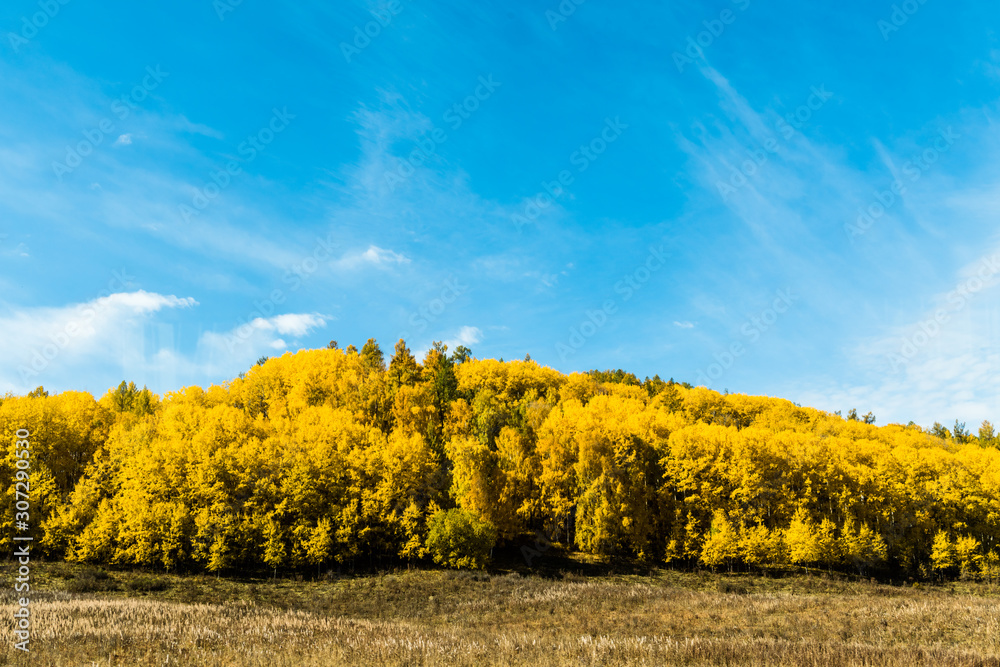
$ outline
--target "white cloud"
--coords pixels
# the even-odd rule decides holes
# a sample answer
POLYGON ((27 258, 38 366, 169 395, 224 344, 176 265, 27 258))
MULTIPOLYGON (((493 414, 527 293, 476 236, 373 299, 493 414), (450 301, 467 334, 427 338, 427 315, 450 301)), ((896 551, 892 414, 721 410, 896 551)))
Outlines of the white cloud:
MULTIPOLYGON (((450 337, 442 341, 447 346, 448 350, 453 352, 459 345, 469 347, 483 341, 483 333, 478 327, 468 326, 463 326, 450 337)), ((419 360, 424 358, 430 348, 430 344, 425 342, 412 347, 411 351, 415 358, 419 360)), ((492 329, 499 329, 499 327, 489 327, 492 329)))
POLYGON ((188 385, 206 386, 233 378, 250 368, 261 356, 269 356, 286 351, 290 346, 289 342, 277 335, 282 332, 303 335, 326 325, 326 318, 312 314, 287 314, 269 318, 259 318, 237 326, 226 332, 206 332, 199 339, 195 350, 189 355, 168 347, 162 348, 144 360, 143 367, 134 369, 133 375, 150 379, 151 386, 163 386, 171 389, 188 385))
POLYGON ((188 385, 205 385, 231 378, 250 367, 259 357, 289 349, 288 335, 296 339, 326 325, 328 317, 312 313, 291 313, 251 320, 223 333, 209 331, 202 334, 189 353, 182 352, 176 325, 156 319, 159 312, 196 306, 198 302, 193 298, 139 291, 112 294, 83 303, 63 307, 19 309, 0 320, 0 392, 24 393, 41 384, 54 391, 87 390, 99 395, 125 378, 160 392, 188 385))
MULTIPOLYGON (((37 99, 39 109, 65 109, 58 101, 79 96, 67 91, 79 91, 84 102, 56 115, 39 118, 40 125, 50 129, 29 133, 10 148, 0 148, 0 198, 5 218, 36 220, 55 229, 62 227, 108 228, 111 235, 138 229, 150 232, 151 241, 169 244, 191 256, 223 259, 240 265, 284 271, 302 261, 311 241, 306 234, 285 234, 280 242, 261 230, 271 228, 273 214, 244 202, 245 193, 260 191, 260 183, 245 175, 234 179, 225 196, 231 201, 224 206, 216 201, 185 220, 179 208, 182 203, 194 209, 192 201, 215 167, 216 151, 205 155, 192 133, 223 140, 221 132, 152 106, 130 121, 130 132, 110 136, 107 141, 122 149, 128 141, 139 143, 149 137, 186 167, 182 173, 172 168, 172 162, 139 155, 140 163, 121 164, 125 150, 94 151, 79 170, 65 178, 55 194, 51 185, 53 157, 63 148, 53 137, 63 134, 48 126, 67 120, 66 112, 82 114, 72 127, 85 127, 88 115, 105 113, 114 99, 90 93, 103 87, 84 77, 65 73, 67 78, 55 87, 36 77, 18 81, 27 98, 37 99)), ((0 133, 21 132, 23 128, 4 126, 0 133)), ((149 242, 138 236, 129 243, 144 244, 149 242)))
POLYGON ((206 125, 192 122, 183 114, 173 120, 173 127, 178 130, 183 132, 201 135, 221 140, 225 138, 223 134, 219 131, 206 125))
POLYGON ((303 336, 313 328, 325 326, 326 322, 324 318, 314 314, 284 314, 269 319, 257 318, 250 323, 255 327, 267 331, 275 330, 280 334, 284 335, 303 336))
POLYGON ((152 313, 165 308, 181 308, 197 305, 197 301, 191 297, 181 298, 172 295, 168 296, 147 292, 143 290, 133 292, 112 294, 108 296, 100 298, 93 302, 94 308, 99 310, 106 309, 122 308, 142 314, 152 313))
POLYGON ((26 258, 30 257, 29 249, 27 245, 23 243, 19 243, 13 250, 5 252, 4 254, 16 256, 26 258))
POLYGON ((340 270, 354 270, 367 265, 379 267, 385 267, 396 264, 408 264, 411 260, 403 255, 371 244, 365 251, 345 254, 341 259, 331 262, 332 268, 340 270))
POLYGON ((479 343, 483 338, 482 332, 478 327, 468 326, 463 326, 453 338, 445 342, 452 351, 459 345, 470 346, 479 343))
POLYGON ((267 318, 256 318, 249 322, 241 324, 226 333, 206 332, 198 342, 199 356, 203 361, 211 360, 213 376, 230 377, 243 370, 265 352, 288 348, 288 343, 279 336, 290 335, 298 338, 306 335, 313 330, 327 326, 327 317, 315 314, 285 314, 267 318))
POLYGON ((889 327, 879 335, 865 340, 849 351, 854 367, 867 370, 868 381, 846 386, 840 383, 806 388, 798 397, 805 403, 830 410, 857 408, 861 412, 874 411, 880 423, 915 421, 926 428, 936 421, 950 425, 956 417, 974 432, 983 419, 997 420, 1000 416, 1000 342, 996 335, 1000 309, 996 305, 1000 282, 1000 247, 995 252, 959 269, 953 289, 933 296, 928 310, 906 325, 889 327))
POLYGON ((6 234, 0 234, 0 256, 7 256, 30 257, 29 248, 24 242, 19 243, 13 248, 7 248, 3 247, 6 241, 10 237, 6 234))
POLYGON ((679 328, 686 329, 692 329, 695 325, 689 321, 674 321, 674 325, 679 328))
POLYGON ((9 316, 0 318, 0 340, 5 341, 0 353, 0 391, 23 392, 45 382, 71 387, 74 379, 94 369, 106 374, 118 365, 130 365, 142 351, 142 345, 134 343, 136 336, 142 337, 143 326, 152 314, 164 309, 187 308, 198 304, 194 299, 141 291, 116 293, 84 303, 52 308, 31 308, 16 310, 9 316))
MULTIPOLYGON (((992 123, 968 117, 938 118, 887 145, 872 137, 870 164, 850 157, 841 146, 816 139, 826 116, 834 111, 835 97, 794 133, 783 126, 777 109, 755 110, 719 72, 706 66, 701 70, 718 95, 721 118, 709 117, 689 132, 676 131, 677 142, 691 159, 691 172, 704 189, 705 203, 724 208, 752 232, 755 241, 741 257, 751 265, 766 267, 776 287, 783 280, 803 297, 799 324, 774 328, 775 362, 786 365, 774 374, 801 378, 770 385, 766 391, 826 410, 874 410, 879 423, 915 421, 926 427, 935 421, 976 421, 1000 417, 1000 310, 994 307, 997 289, 986 286, 924 341, 922 327, 941 308, 948 309, 949 295, 979 270, 980 262, 948 272, 949 263, 983 241, 999 208, 994 201, 1000 178, 988 157, 977 170, 966 166, 960 182, 953 176, 954 162, 970 156, 951 147, 946 159, 919 173, 919 183, 885 205, 885 213, 860 234, 852 233, 862 207, 868 206, 897 179, 909 187, 913 178, 903 167, 914 153, 924 150, 954 122, 958 137, 976 137, 977 156, 990 156, 1000 144, 1000 135, 992 123), (893 367, 890 354, 900 358, 905 340, 921 342, 911 357, 893 367), (830 248, 851 248, 839 261, 831 261, 830 248), (767 158, 756 166, 747 158, 756 154, 767 158)), ((720 301, 700 294, 690 300, 705 315, 697 325, 708 335, 714 320, 720 331, 730 332, 751 308, 760 281, 734 280, 720 301)), ((769 384, 765 371, 746 371, 750 388, 769 384)), ((791 103, 805 102, 810 92, 804 89, 791 103)), ((721 350, 726 339, 718 338, 709 345, 721 350)))

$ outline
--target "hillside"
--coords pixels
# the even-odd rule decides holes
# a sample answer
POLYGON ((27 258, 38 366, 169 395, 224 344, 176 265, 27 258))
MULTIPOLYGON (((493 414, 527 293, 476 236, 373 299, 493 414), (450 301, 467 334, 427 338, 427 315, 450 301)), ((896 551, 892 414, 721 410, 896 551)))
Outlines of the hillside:
POLYGON ((957 577, 994 579, 1000 576, 1000 452, 994 441, 962 435, 941 438, 912 424, 879 426, 796 405, 786 400, 715 392, 653 378, 640 383, 625 372, 565 375, 530 361, 477 360, 463 347, 452 354, 437 344, 419 364, 401 340, 388 363, 372 339, 362 348, 308 350, 269 359, 223 386, 189 387, 161 398, 124 383, 98 400, 83 392, 4 398, 0 406, 0 429, 7 444, 0 480, 5 491, 3 545, 10 549, 14 523, 15 433, 22 428, 31 432, 32 532, 47 555, 72 561, 215 572, 236 568, 350 568, 378 561, 483 568, 496 545, 520 549, 528 565, 554 542, 587 554, 668 566, 755 569, 771 565, 814 566, 861 573, 896 572, 919 578, 957 577))

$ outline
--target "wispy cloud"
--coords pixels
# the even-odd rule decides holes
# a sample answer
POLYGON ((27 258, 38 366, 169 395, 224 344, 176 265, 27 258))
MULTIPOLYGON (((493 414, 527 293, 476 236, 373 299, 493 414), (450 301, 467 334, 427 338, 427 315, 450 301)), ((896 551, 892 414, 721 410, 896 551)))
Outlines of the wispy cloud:
MULTIPOLYGON (((702 74, 718 95, 721 117, 711 118, 688 134, 678 132, 678 143, 690 157, 699 184, 748 229, 754 241, 739 253, 756 280, 725 285, 724 298, 695 295, 691 303, 711 301, 713 310, 702 309, 706 321, 719 322, 722 335, 709 345, 725 350, 735 325, 748 311, 746 291, 759 288, 761 275, 788 285, 804 296, 793 326, 781 321, 768 336, 773 348, 771 373, 788 378, 770 390, 825 409, 874 410, 881 422, 914 420, 924 424, 956 417, 980 420, 1000 410, 997 373, 1000 357, 993 320, 998 315, 987 287, 903 363, 890 364, 909 336, 921 341, 921 326, 946 304, 954 289, 943 285, 961 285, 980 263, 958 269, 951 278, 942 271, 949 263, 928 263, 921 249, 926 243, 961 237, 954 222, 970 227, 984 223, 998 211, 993 193, 1000 176, 994 166, 984 163, 959 186, 948 164, 964 137, 975 136, 985 155, 1000 145, 1000 133, 988 119, 928 117, 925 126, 890 142, 870 137, 871 163, 850 159, 840 147, 816 141, 809 123, 790 129, 775 109, 757 110, 715 69, 703 65, 702 74), (886 211, 859 237, 844 233, 874 201, 886 211), (896 180, 906 186, 901 194, 887 194, 896 180)), ((835 97, 814 114, 822 119, 836 113, 835 97)), ((766 372, 747 355, 745 375, 766 372)), ((735 381, 727 375, 718 388, 735 381)), ((763 360, 763 347, 753 354, 763 360)))
POLYGON ((29 247, 23 242, 19 243, 15 246, 11 247, 4 247, 1 239, 0 241, 0 256, 27 258, 31 256, 29 251, 29 247))
POLYGON ((201 135, 212 138, 221 140, 225 138, 223 133, 208 126, 203 124, 191 122, 183 114, 174 119, 172 123, 173 127, 180 131, 188 133, 201 135))
POLYGON ((268 319, 258 318, 253 321, 254 326, 267 331, 274 330, 283 335, 290 335, 301 337, 314 328, 326 326, 326 319, 316 314, 284 314, 268 319))
POLYGON ((355 270, 367 266, 386 268, 394 265, 409 264, 411 260, 399 253, 372 245, 364 251, 349 253, 331 263, 331 267, 337 270, 344 271, 355 270))
POLYGON ((445 342, 448 346, 452 350, 461 345, 469 347, 483 341, 483 333, 478 327, 470 326, 462 326, 458 332, 445 342))
POLYGON ((259 317, 237 326, 226 332, 205 332, 198 341, 198 351, 194 360, 175 359, 175 363, 183 365, 188 373, 227 377, 234 375, 264 353, 287 349, 289 345, 282 336, 291 336, 297 339, 307 335, 313 330, 325 327, 329 318, 315 313, 290 313, 267 318, 259 317), (195 363, 203 365, 198 367, 195 363))
POLYGON ((325 326, 329 318, 315 313, 286 313, 267 318, 257 318, 224 332, 206 331, 192 345, 180 339, 182 331, 173 323, 157 317, 166 311, 192 308, 199 303, 192 298, 138 291, 112 294, 88 302, 61 307, 16 309, 9 315, 0 319, 0 338, 6 342, 0 352, 0 392, 24 393, 41 384, 57 390, 88 389, 98 393, 124 378, 162 390, 189 384, 204 385, 233 377, 250 366, 259 356, 287 350, 290 336, 293 342, 325 326), (80 383, 80 377, 88 378, 84 387, 80 383))
POLYGON ((832 410, 854 407, 864 411, 873 410, 883 423, 915 421, 924 426, 956 419, 977 423, 984 419, 996 420, 1000 407, 1000 310, 996 305, 1000 290, 1000 246, 977 261, 964 267, 955 274, 953 289, 929 297, 929 308, 907 323, 885 327, 879 334, 859 341, 848 351, 853 366, 864 371, 867 379, 851 385, 841 382, 807 388, 800 394, 801 400, 832 410))
POLYGON ((0 337, 5 343, 0 352, 0 390, 22 392, 45 382, 66 385, 77 372, 98 368, 103 376, 123 360, 140 353, 142 349, 129 349, 128 343, 137 333, 141 333, 150 316, 162 310, 188 308, 198 304, 193 298, 140 291, 113 294, 87 302, 61 307, 14 309, 10 315, 0 318, 0 337))

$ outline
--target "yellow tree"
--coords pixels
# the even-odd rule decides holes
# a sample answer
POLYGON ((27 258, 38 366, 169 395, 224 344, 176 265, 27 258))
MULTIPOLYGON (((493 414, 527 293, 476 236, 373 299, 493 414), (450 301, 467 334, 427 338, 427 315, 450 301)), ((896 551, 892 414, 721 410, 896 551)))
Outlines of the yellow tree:
POLYGON ((842 559, 842 554, 839 541, 836 532, 836 525, 828 518, 824 517, 821 521, 816 532, 816 545, 820 563, 827 565, 829 569, 840 563, 842 559))
POLYGON ((887 547, 881 536, 864 523, 859 526, 852 519, 848 519, 845 523, 841 532, 841 543, 840 548, 846 560, 854 565, 858 570, 859 574, 864 574, 867 569, 878 565, 887 559, 887 547))
POLYGON ((952 568, 956 565, 955 544, 950 538, 947 532, 943 530, 939 530, 935 535, 932 546, 931 559, 932 566, 937 572, 941 573, 952 568))
POLYGON ((754 566, 759 566, 782 559, 781 553, 775 553, 775 535, 764 525, 749 526, 745 524, 740 527, 738 547, 739 556, 744 563, 754 566))
POLYGON ((578 458, 578 447, 575 437, 578 422, 583 418, 583 406, 578 399, 570 399, 561 402, 550 412, 540 428, 536 445, 541 467, 540 482, 542 503, 546 513, 555 524, 563 526, 566 533, 577 501, 577 480, 575 471, 578 458))
POLYGON ((653 554, 652 535, 655 524, 656 492, 661 475, 655 451, 649 443, 651 435, 649 426, 650 416, 639 396, 645 397, 645 392, 637 387, 627 387, 621 393, 635 392, 634 396, 606 395, 594 397, 583 410, 582 418, 574 435, 578 457, 575 467, 578 494, 576 516, 576 543, 583 549, 596 553, 612 553, 623 550, 631 552, 641 558, 650 558, 653 554))
POLYGON ((983 559, 980 553, 980 542, 974 537, 966 535, 958 538, 955 542, 954 549, 955 559, 960 569, 961 575, 965 578, 971 577, 978 573, 983 559))
POLYGON ((451 494, 460 508, 470 512, 481 520, 488 522, 497 529, 500 537, 510 538, 516 534, 518 525, 516 514, 517 506, 512 498, 508 497, 501 503, 505 481, 496 453, 477 439, 465 437, 451 439, 446 445, 448 457, 453 466, 451 494))
POLYGON ((709 532, 701 553, 701 561, 708 567, 716 568, 727 563, 731 572, 734 560, 740 556, 740 535, 722 511, 718 510, 714 514, 709 532))
POLYGON ((787 544, 790 562, 794 564, 805 565, 819 562, 823 555, 816 524, 812 520, 805 508, 800 508, 796 512, 786 533, 785 539, 787 544))

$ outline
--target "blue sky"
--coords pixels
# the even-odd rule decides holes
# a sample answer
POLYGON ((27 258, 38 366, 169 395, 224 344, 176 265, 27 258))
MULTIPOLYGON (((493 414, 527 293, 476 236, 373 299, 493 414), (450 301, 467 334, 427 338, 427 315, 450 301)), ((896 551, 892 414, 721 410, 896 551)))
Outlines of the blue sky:
POLYGON ((262 355, 376 338, 388 353, 401 335, 418 353, 436 339, 470 346, 478 357, 532 358, 565 372, 616 367, 736 392, 776 395, 828 410, 873 410, 879 423, 1000 420, 998 181, 1000 71, 999 8, 983 2, 838 3, 828 6, 749 0, 671 4, 581 2, 444 3, 196 1, 151 8, 134 3, 12 0, 0 8, 0 391, 84 389, 99 395, 125 378, 161 392, 230 379, 262 355))

